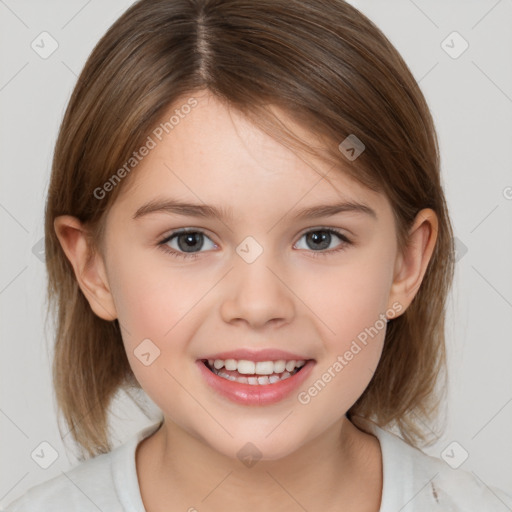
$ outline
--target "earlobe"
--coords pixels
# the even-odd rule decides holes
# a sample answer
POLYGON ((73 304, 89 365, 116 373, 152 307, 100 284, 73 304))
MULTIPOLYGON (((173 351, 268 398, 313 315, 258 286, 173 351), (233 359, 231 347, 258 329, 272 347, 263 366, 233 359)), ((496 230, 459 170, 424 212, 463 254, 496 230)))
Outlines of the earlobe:
POLYGON ((399 301, 405 311, 412 301, 417 293, 423 280, 428 265, 433 253, 437 239, 438 227, 438 221, 437 216, 432 209, 423 209, 418 213, 412 226, 409 231, 409 242, 402 253, 397 256, 394 278, 390 294, 390 304, 399 301))
POLYGON ((73 267, 77 281, 81 289, 95 314, 104 320, 111 321, 117 318, 115 306, 108 282, 103 259, 95 249, 91 254, 87 228, 75 217, 68 215, 62 215, 54 219, 54 229, 65 254, 73 267))

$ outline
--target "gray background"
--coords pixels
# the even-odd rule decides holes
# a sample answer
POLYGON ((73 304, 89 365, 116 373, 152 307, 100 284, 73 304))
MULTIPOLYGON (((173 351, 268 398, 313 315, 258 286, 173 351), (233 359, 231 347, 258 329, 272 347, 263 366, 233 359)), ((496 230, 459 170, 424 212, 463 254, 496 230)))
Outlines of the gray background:
MULTIPOLYGON (((350 1, 374 21, 398 48, 419 82, 433 113, 440 140, 444 184, 457 240, 458 258, 455 283, 449 306, 448 329, 450 385, 445 435, 426 451, 474 473, 482 481, 512 492, 512 340, 512 167, 512 0, 434 0, 350 1), (459 56, 464 40, 449 34, 456 30, 470 46, 459 56)), ((43 212, 54 142, 63 112, 78 75, 90 51, 112 22, 130 5, 130 1, 66 0, 56 1, 0 0, 0 170, 0 221, 2 241, 0 268, 1 345, 0 370, 0 504, 6 505, 31 487, 65 471, 77 463, 73 451, 65 446, 59 434, 50 377, 52 333, 44 334, 45 267, 36 246, 43 236, 43 212), (43 441, 50 444, 58 458, 45 470, 36 461, 43 441), (49 57, 43 58, 30 46, 34 40, 42 52, 51 49, 51 40, 39 34, 46 30, 59 46, 49 57)), ((111 425, 117 445, 154 420, 146 417, 123 392, 118 398, 111 425)), ((156 413, 155 405, 148 400, 149 414, 156 413)), ((63 429, 64 440, 69 443, 71 436, 63 429)), ((44 453, 54 453, 47 445, 43 445, 44 453)))

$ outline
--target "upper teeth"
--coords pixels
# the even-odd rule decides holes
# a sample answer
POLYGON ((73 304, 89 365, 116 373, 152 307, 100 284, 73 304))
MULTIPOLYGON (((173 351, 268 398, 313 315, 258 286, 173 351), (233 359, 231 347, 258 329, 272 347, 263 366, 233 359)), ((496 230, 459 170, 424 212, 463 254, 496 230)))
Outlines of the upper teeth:
POLYGON ((290 372, 296 368, 300 368, 305 364, 305 360, 293 360, 287 361, 283 360, 273 361, 263 361, 257 362, 246 360, 241 360, 229 359, 225 360, 215 359, 209 359, 208 364, 218 370, 224 367, 227 370, 236 370, 241 374, 249 374, 270 375, 274 373, 281 373, 285 371, 290 372))

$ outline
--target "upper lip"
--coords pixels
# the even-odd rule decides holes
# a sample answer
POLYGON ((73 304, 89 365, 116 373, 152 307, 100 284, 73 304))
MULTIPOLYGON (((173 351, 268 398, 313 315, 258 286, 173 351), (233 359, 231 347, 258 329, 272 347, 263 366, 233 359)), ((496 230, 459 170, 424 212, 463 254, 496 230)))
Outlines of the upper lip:
POLYGON ((230 359, 256 361, 254 362, 268 361, 285 360, 287 361, 294 360, 298 361, 312 359, 305 356, 277 349, 249 350, 251 349, 236 349, 238 350, 227 351, 214 354, 201 358, 207 360, 213 360, 217 359, 224 360, 230 359))

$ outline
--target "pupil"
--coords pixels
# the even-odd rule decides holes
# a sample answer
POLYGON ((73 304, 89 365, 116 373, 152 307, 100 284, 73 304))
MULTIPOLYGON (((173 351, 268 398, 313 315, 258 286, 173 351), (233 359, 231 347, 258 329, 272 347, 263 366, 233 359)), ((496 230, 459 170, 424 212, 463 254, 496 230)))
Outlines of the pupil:
POLYGON ((192 252, 194 251, 189 249, 200 248, 202 240, 202 233, 195 233, 189 233, 183 234, 178 237, 178 245, 180 249, 185 252, 192 252), (180 242, 185 239, 185 245, 180 242), (199 247, 195 247, 193 246, 198 243, 199 247), (199 244, 196 238, 199 237, 199 244))
POLYGON ((316 245, 317 249, 318 248, 324 249, 329 247, 331 234, 325 231, 319 231, 317 232, 313 232, 308 235, 308 239, 312 239, 316 244, 319 240, 320 241, 320 245, 316 245), (322 233, 322 235, 318 237, 318 233, 322 233))

